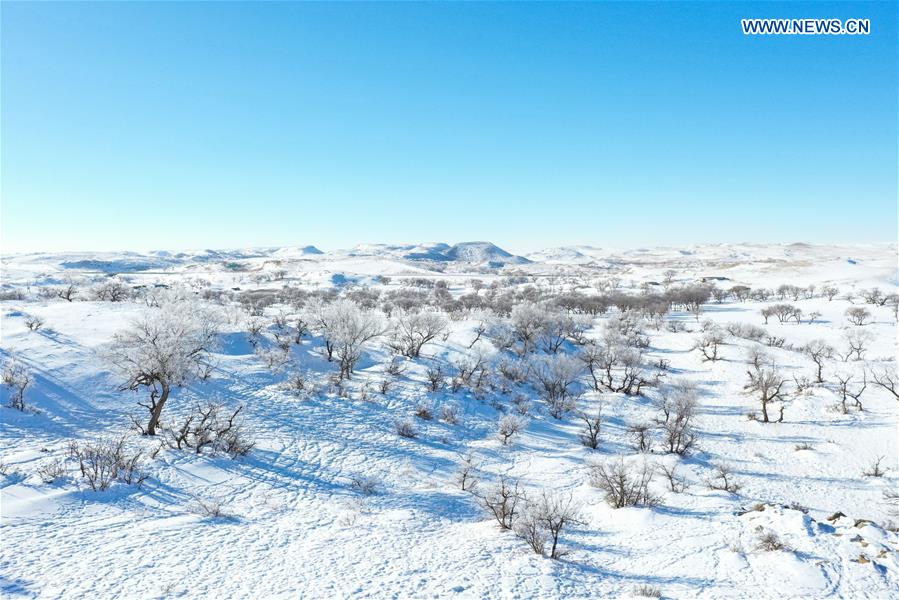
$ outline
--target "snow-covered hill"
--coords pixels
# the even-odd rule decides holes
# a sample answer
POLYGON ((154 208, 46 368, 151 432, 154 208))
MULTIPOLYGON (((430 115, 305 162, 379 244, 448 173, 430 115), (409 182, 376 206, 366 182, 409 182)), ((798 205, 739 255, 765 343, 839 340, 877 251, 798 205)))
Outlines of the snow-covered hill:
POLYGON ((530 254, 526 263, 489 243, 370 246, 320 253, 308 247, 184 253, 21 255, 3 257, 0 355, 5 368, 14 360, 32 376, 21 411, 6 406, 14 389, 5 385, 0 410, 0 588, 3 598, 338 597, 580 598, 597 597, 889 598, 899 596, 899 539, 896 510, 898 401, 873 379, 896 368, 896 316, 887 296, 896 292, 896 246, 731 245, 619 250, 580 247, 530 254), (145 422, 148 390, 126 391, 108 353, 114 335, 173 304, 210 312, 219 325, 210 376, 174 389, 163 413, 163 436, 140 436, 129 417, 145 422), (612 391, 578 370, 574 406, 563 406, 557 419, 534 372, 560 355, 581 362, 591 342, 612 348, 610 332, 631 338, 641 374, 661 377, 638 395, 612 391), (577 519, 565 526, 559 543, 568 553, 556 561, 536 554, 518 534, 500 529, 483 503, 504 476, 526 492, 532 507, 543 492, 577 505, 577 519), (337 361, 328 361, 325 333, 310 316, 335 294, 371 309, 385 332, 364 346, 351 379, 338 381, 337 361), (683 306, 629 320, 642 308, 580 314, 571 298, 662 298, 666 290, 699 285, 704 279, 722 289, 772 290, 766 300, 729 294, 690 313, 683 306), (210 402, 241 411, 238 420, 256 446, 242 457, 214 448, 178 449, 172 438, 191 413, 210 402), (118 481, 105 491, 92 491, 70 448, 120 438, 129 457, 140 451, 141 486, 118 481), (665 451, 659 404, 676 383, 695 390, 695 446, 682 456, 665 451), (613 465, 620 459, 637 473, 646 464, 653 474, 648 488, 659 501, 614 509, 595 484, 596 464, 613 465), (554 353, 551 340, 536 337, 533 347, 505 344, 511 304, 570 324, 554 353), (422 346, 420 357, 397 357, 394 329, 407 303, 437 317, 443 327, 422 346), (762 423, 758 395, 746 389, 750 360, 761 353, 783 374, 785 396, 770 407, 773 422, 783 408, 783 422, 762 423), (819 384, 806 347, 818 339, 832 347, 819 384), (760 310, 787 302, 800 312, 797 320, 763 320, 760 310), (597 449, 583 445, 585 421, 603 407, 597 449), (511 414, 523 428, 504 445, 498 437, 499 421, 511 414), (721 334, 717 360, 706 360, 699 347, 705 335, 721 334), (458 477, 469 462, 478 486, 463 492, 458 477), (130 298, 114 302, 97 298, 118 283, 130 298), (864 326, 846 321, 851 308, 869 312, 864 326), (733 491, 720 490, 719 467, 729 469, 733 491), (851 356, 850 341, 863 341, 863 360, 851 356), (883 304, 864 300, 874 286, 881 288, 883 304), (865 387, 858 404, 840 391, 841 376, 850 395, 865 387), (53 294, 72 285, 72 302, 53 294), (882 476, 869 475, 879 456, 882 476))

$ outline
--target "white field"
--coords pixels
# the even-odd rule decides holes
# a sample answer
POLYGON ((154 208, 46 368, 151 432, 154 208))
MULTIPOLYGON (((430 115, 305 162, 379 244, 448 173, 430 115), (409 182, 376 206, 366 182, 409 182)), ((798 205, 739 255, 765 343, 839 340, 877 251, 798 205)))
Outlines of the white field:
MULTIPOLYGON (((627 427, 655 418, 651 389, 644 398, 588 391, 579 402, 584 411, 605 404, 601 446, 596 452, 579 445, 580 422, 572 415, 554 420, 535 396, 526 430, 505 447, 496 438, 497 404, 508 405, 508 398, 425 392, 425 364, 448 364, 469 351, 477 319, 449 320, 449 337, 428 344, 385 397, 375 390, 391 354, 381 341, 370 347, 352 381, 349 399, 326 393, 301 400, 283 390, 284 375, 269 372, 247 342, 239 307, 215 307, 223 313, 222 345, 213 378, 175 391, 162 417, 181 415, 198 401, 212 399, 245 407, 245 421, 258 446, 243 458, 165 449, 143 463, 149 479, 139 488, 119 483, 103 493, 91 491, 66 453, 69 440, 128 435, 128 443, 149 453, 161 443, 132 431, 128 415, 139 415, 141 394, 116 391, 119 381, 96 352, 147 307, 141 302, 43 299, 36 290, 68 279, 103 278, 93 267, 65 268, 60 263, 102 259, 113 272, 138 255, 22 255, 3 258, 3 290, 23 289, 28 299, 0 301, 3 361, 16 357, 36 375, 26 394, 27 413, 7 407, 4 388, 0 417, 0 597, 189 598, 198 597, 291 598, 561 598, 634 597, 639 586, 655 587, 667 598, 899 598, 899 535, 884 526, 898 520, 883 491, 898 491, 897 424, 899 401, 870 382, 862 398, 864 411, 837 412, 833 374, 896 365, 896 325, 891 307, 864 305, 857 291, 877 286, 889 294, 897 291, 897 246, 738 245, 631 251, 573 248, 533 254, 531 263, 506 268, 538 277, 536 286, 567 289, 615 274, 632 291, 673 267, 680 282, 713 276, 730 278, 721 286, 836 285, 843 293, 831 302, 821 296, 792 302, 806 313, 821 312, 816 323, 769 323, 766 330, 796 347, 819 337, 844 352, 845 309, 862 305, 873 313, 866 361, 828 360, 823 384, 796 395, 792 378, 813 377, 813 363, 799 351, 769 350, 790 380, 784 422, 765 424, 746 418, 759 402, 745 391, 747 341, 728 336, 721 360, 707 363, 693 347, 702 321, 763 323, 759 309, 780 300, 709 303, 699 320, 677 311, 667 318, 685 321, 686 332, 649 328, 648 359, 670 361, 667 378, 694 381, 699 387, 699 448, 684 458, 655 451, 641 457, 632 447, 627 427), (580 505, 582 523, 563 533, 562 544, 570 552, 561 560, 539 557, 511 532, 501 531, 473 496, 454 483, 461 457, 470 451, 479 460, 483 490, 501 473, 517 478, 529 490, 548 489, 573 496, 580 505), (676 463, 691 485, 684 493, 671 493, 660 476, 651 485, 661 499, 660 506, 612 509, 588 482, 586 464, 621 456, 636 462, 676 463), (416 419, 417 439, 397 436, 393 421, 411 416, 416 403, 429 395, 438 404, 457 401, 463 414, 458 425, 416 419), (730 465, 741 488, 737 495, 709 489, 705 483, 720 462, 730 465), (57 458, 66 460, 70 476, 51 484, 42 483, 39 468, 57 458), (212 519, 197 512, 197 500, 219 500, 229 517, 212 519), (773 530, 790 550, 757 550, 759 534, 773 530), (381 481, 377 494, 363 496, 349 484, 360 475, 381 481), (35 333, 24 327, 23 314, 43 316, 47 325, 35 333), (863 472, 882 455, 885 477, 864 477, 863 472), (369 384, 369 399, 359 400, 358 391, 369 384)), ((221 260, 199 252, 126 277, 132 285, 167 284, 203 279, 213 288, 329 287, 337 273, 370 284, 378 274, 392 277, 385 289, 399 289, 404 277, 446 278, 454 295, 470 292, 465 283, 474 276, 488 283, 507 272, 469 263, 447 263, 441 274, 384 246, 318 255, 284 249, 234 255, 246 270, 226 271, 221 260), (284 269, 285 281, 261 282, 258 276, 284 269)), ((291 350, 294 363, 323 376, 334 369, 320 354, 321 338, 309 336, 291 350)), ((490 357, 498 351, 484 339, 474 347, 490 357)), ((597 336, 607 316, 596 318, 589 335, 597 336)))

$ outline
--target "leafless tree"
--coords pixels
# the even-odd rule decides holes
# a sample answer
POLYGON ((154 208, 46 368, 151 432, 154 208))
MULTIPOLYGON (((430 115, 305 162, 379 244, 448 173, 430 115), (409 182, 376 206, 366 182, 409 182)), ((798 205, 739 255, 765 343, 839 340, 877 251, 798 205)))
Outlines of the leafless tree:
POLYGON ((56 295, 60 298, 65 300, 69 302, 73 302, 74 298, 78 293, 78 290, 74 283, 68 283, 61 287, 56 290, 56 295))
POLYGON ((468 453, 462 460, 456 476, 456 482, 463 491, 473 492, 479 481, 478 472, 479 468, 479 464, 472 453, 468 453))
POLYGON ((533 382, 541 397, 547 404, 551 415, 556 418, 560 418, 565 413, 575 408, 576 397, 574 387, 583 371, 583 365, 576 359, 568 355, 561 354, 557 355, 540 356, 533 359, 530 365, 533 382))
POLYGON ((871 466, 863 471, 863 476, 868 477, 877 477, 875 478, 883 477, 886 473, 886 469, 882 468, 881 464, 885 457, 883 456, 879 456, 872 462, 871 466))
POLYGON ((672 464, 671 466, 662 463, 657 466, 658 471, 664 476, 668 483, 669 490, 675 493, 682 493, 690 486, 684 478, 677 475, 677 463, 672 464))
POLYGON ((25 314, 24 317, 24 323, 29 330, 30 331, 37 331, 41 329, 45 323, 44 319, 36 315, 25 314))
POLYGON ((844 362, 850 359, 857 360, 863 360, 864 355, 867 350, 867 347, 872 338, 871 334, 867 331, 858 329, 850 329, 844 334, 844 338, 848 347, 847 353, 843 355, 844 362))
POLYGON ((834 353, 834 348, 821 339, 816 339, 807 343, 802 349, 803 353, 807 355, 816 365, 816 383, 823 383, 823 369, 827 360, 833 357, 834 353))
POLYGON ((440 365, 434 365, 426 369, 427 387, 428 391, 432 392, 436 392, 443 388, 445 380, 444 372, 440 365))
POLYGON ((699 350, 706 361, 717 361, 719 358, 719 348, 724 342, 724 336, 720 330, 713 329, 702 334, 695 344, 695 348, 699 350))
POLYGON ((594 413, 580 412, 579 416, 585 427, 578 436, 582 445, 595 450, 599 447, 602 422, 602 411, 603 407, 601 403, 594 413))
POLYGON ((475 329, 475 337, 468 347, 470 349, 478 342, 487 331, 488 327, 486 323, 480 320, 475 329))
MULTIPOLYGON (((786 381, 780 372, 776 367, 771 366, 747 371, 748 378, 748 382, 744 385, 744 389, 751 393, 758 394, 761 405, 763 417, 763 422, 769 423, 768 405, 773 402, 780 401, 782 404, 784 400, 784 386, 786 381)), ((781 409, 781 421, 783 417, 783 410, 781 409)))
POLYGON ((727 491, 729 493, 736 494, 741 486, 735 480, 732 470, 729 465, 723 464, 715 465, 715 473, 713 477, 707 481, 708 487, 713 490, 727 491))
POLYGON ((351 300, 337 300, 323 307, 317 314, 317 324, 326 342, 326 350, 329 356, 337 357, 340 379, 350 379, 355 367, 368 344, 383 333, 384 328, 380 317, 375 311, 361 308, 351 300))
POLYGON ((521 344, 520 354, 525 355, 535 348, 538 337, 545 324, 545 310, 536 304, 531 302, 527 302, 515 305, 512 309, 510 319, 510 325, 517 339, 521 344))
POLYGON ((850 385, 854 376, 850 374, 837 373, 835 376, 838 383, 838 389, 841 399, 841 409, 844 414, 848 414, 847 399, 852 398, 855 402, 855 406, 861 411, 863 407, 860 399, 867 386, 867 380, 866 373, 864 370, 860 388, 850 389, 850 385))
POLYGON ((512 480, 505 475, 501 475, 497 484, 490 488, 480 499, 483 505, 498 523, 501 529, 510 530, 514 527, 520 508, 519 504, 525 499, 517 481, 512 480))
POLYGON ((695 386, 688 383, 679 383, 666 388, 661 391, 657 404, 662 416, 656 420, 662 431, 664 448, 669 452, 685 456, 695 444, 697 439, 697 434, 693 425, 697 408, 697 394, 695 386))
POLYGON ((522 431, 526 428, 527 421, 521 416, 511 414, 507 414, 500 417, 498 424, 497 435, 503 445, 508 445, 513 437, 522 431))
POLYGON ((862 307, 850 307, 845 312, 847 320, 852 324, 856 326, 863 326, 871 319, 871 312, 862 307))
POLYGON ((146 435, 155 435, 162 411, 173 387, 182 386, 197 378, 208 376, 211 357, 217 334, 217 324, 207 312, 192 304, 186 303, 176 303, 149 310, 141 317, 133 322, 129 328, 116 334, 113 342, 105 351, 106 359, 125 380, 120 389, 136 391, 144 387, 150 392, 149 402, 139 404, 148 410, 150 417, 146 427, 143 431, 146 435))
POLYGON ((446 329, 446 320, 439 314, 428 311, 404 311, 394 318, 394 327, 393 336, 389 344, 393 349, 407 357, 414 358, 419 357, 423 346, 440 335, 446 329))
POLYGON ((15 360, 11 360, 4 365, 0 377, 0 382, 9 388, 9 403, 10 407, 22 411, 26 409, 25 400, 25 393, 27 389, 33 382, 33 376, 29 370, 21 363, 15 360))
POLYGON ((829 300, 827 301, 832 301, 839 293, 839 288, 831 285, 822 287, 822 294, 829 300))
POLYGON ((888 391, 899 401, 899 377, 894 366, 879 371, 872 369, 872 374, 875 384, 888 391))

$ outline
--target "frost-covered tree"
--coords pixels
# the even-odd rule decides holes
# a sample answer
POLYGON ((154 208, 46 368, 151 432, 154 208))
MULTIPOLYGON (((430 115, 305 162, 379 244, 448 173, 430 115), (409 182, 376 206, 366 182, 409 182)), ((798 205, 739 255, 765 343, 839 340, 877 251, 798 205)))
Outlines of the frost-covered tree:
POLYGON ((156 435, 162 411, 173 388, 183 386, 198 378, 205 378, 209 373, 211 358, 217 335, 217 323, 208 312, 192 303, 180 302, 151 309, 131 323, 130 327, 116 334, 114 340, 105 351, 106 360, 125 380, 120 389, 137 391, 143 388, 149 391, 149 402, 139 402, 151 415, 143 432, 148 435, 156 435))
POLYGON ((351 300, 341 299, 328 304, 313 306, 311 310, 311 318, 325 342, 327 355, 330 360, 337 359, 339 366, 341 379, 350 378, 366 346, 385 331, 380 314, 373 310, 363 309, 351 300))
POLYGON ((393 349, 407 357, 414 358, 419 357, 423 346, 434 339, 446 329, 446 319, 438 313, 427 311, 406 311, 394 316, 393 335, 390 345, 393 349))
POLYGON ((11 360, 5 364, 0 375, 0 383, 8 387, 9 391, 9 406, 21 411, 25 411, 25 395, 26 389, 33 383, 33 376, 29 370, 21 363, 15 360, 11 360))
POLYGON ((543 330, 546 319, 546 312, 543 308, 532 302, 525 302, 514 306, 511 311, 510 322, 511 327, 517 339, 521 344, 521 354, 525 355, 535 348, 539 334, 543 330))
POLYGON ((668 452, 684 455, 694 446, 697 436, 693 423, 695 419, 697 408, 697 393, 695 385, 688 382, 680 382, 661 390, 657 404, 661 414, 657 422, 662 431, 663 439, 663 444, 668 452))
POLYGON ((566 412, 575 408, 575 386, 583 371, 583 364, 575 358, 564 354, 538 356, 530 363, 530 371, 534 385, 541 397, 547 404, 551 415, 556 418, 560 418, 566 412))

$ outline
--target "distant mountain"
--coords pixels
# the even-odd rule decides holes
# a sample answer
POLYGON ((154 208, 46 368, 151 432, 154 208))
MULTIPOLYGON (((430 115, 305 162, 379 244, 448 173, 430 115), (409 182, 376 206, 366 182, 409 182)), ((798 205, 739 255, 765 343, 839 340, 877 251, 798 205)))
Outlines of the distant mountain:
POLYGON ((474 264, 488 263, 493 264, 523 264, 532 262, 526 258, 514 255, 489 242, 463 242, 455 245, 448 249, 445 253, 448 260, 456 261, 474 264))

